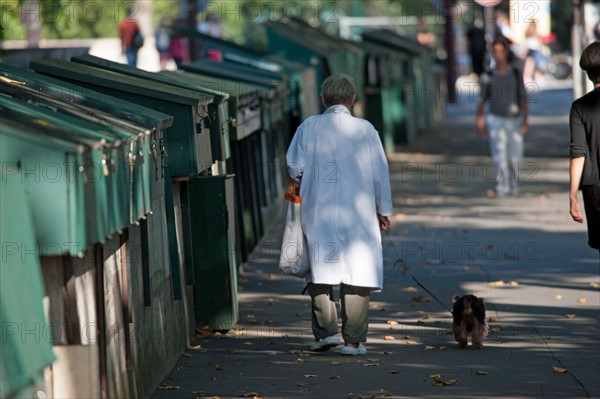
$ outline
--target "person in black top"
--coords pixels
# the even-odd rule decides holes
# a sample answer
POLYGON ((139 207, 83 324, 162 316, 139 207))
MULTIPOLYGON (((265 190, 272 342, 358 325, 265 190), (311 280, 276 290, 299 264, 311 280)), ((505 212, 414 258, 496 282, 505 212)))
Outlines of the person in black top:
POLYGON ((466 34, 468 49, 471 58, 472 72, 479 76, 484 72, 485 68, 484 64, 486 52, 486 34, 483 26, 483 22, 480 18, 474 17, 470 26, 466 34))
POLYGON ((580 65, 594 85, 594 90, 573 102, 570 113, 570 129, 571 133, 570 156, 570 214, 574 221, 583 223, 583 217, 577 197, 577 191, 581 188, 588 228, 588 244, 593 248, 600 250, 600 178, 599 174, 600 166, 600 42, 596 41, 586 47, 581 56, 580 65))

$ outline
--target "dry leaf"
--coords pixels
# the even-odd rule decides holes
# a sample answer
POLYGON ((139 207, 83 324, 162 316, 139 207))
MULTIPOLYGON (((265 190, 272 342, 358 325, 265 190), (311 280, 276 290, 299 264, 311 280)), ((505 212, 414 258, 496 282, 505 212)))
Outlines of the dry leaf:
POLYGON ((424 315, 419 319, 422 320, 427 320, 432 318, 432 316, 430 315, 424 315))
POLYGON ((334 360, 329 363, 334 366, 338 366, 343 364, 343 362, 334 360))
POLYGON ((554 366, 553 367, 554 372, 558 374, 562 374, 567 373, 568 370, 565 368, 554 366))
POLYGON ((490 328, 489 331, 493 333, 499 333, 501 332, 501 328, 497 327, 492 327, 494 328, 490 328))
POLYGON ((453 385, 457 383, 459 381, 455 379, 445 380, 442 379, 440 374, 434 374, 429 377, 434 379, 434 384, 437 386, 442 386, 453 385))
POLYGON ((492 316, 488 318, 488 322, 491 323, 498 323, 499 321, 498 317, 492 316))
POLYGON ((225 370, 220 364, 216 364, 215 369, 215 370, 219 371, 223 371, 225 370))
POLYGON ((161 390, 178 390, 182 388, 179 386, 164 385, 160 385, 158 388, 161 390))
POLYGON ((386 335, 385 337, 384 335, 384 340, 393 340, 397 339, 395 337, 390 335, 386 335))
POLYGON ((569 319, 575 318, 577 317, 576 314, 566 314, 565 317, 569 319))
POLYGON ((412 298, 412 302, 430 302, 433 300, 429 297, 421 296, 415 296, 412 298))
POLYGON ((516 281, 512 280, 511 279, 508 283, 509 286, 517 286, 520 284, 516 281))
POLYGON ((411 339, 411 336, 407 335, 405 335, 404 334, 403 339, 407 340, 411 339))
POLYGON ((578 302, 581 304, 583 304, 587 302, 587 299, 582 297, 580 298, 578 298, 578 302))
POLYGON ((392 325, 398 325, 398 322, 393 320, 389 320, 388 319, 387 324, 392 325))
POLYGON ((201 345, 197 345, 190 348, 193 349, 197 350, 202 348, 202 347, 201 345))
POLYGON ((240 395, 237 396, 242 397, 247 397, 256 398, 260 395, 258 393, 254 392, 243 391, 240 395))
POLYGON ((598 288, 600 287, 600 283, 596 282, 590 282, 590 286, 593 288, 598 288))
POLYGON ((497 287, 503 286, 505 282, 503 281, 505 280, 499 280, 495 281, 486 283, 488 286, 497 287))
POLYGON ((410 286, 412 287, 409 287, 403 288, 403 291, 406 292, 416 292, 417 290, 417 288, 410 286))
POLYGON ((476 373, 476 375, 480 376, 487 375, 488 375, 488 372, 479 370, 477 370, 476 373))
POLYGON ((419 342, 412 340, 406 340, 405 343, 409 345, 419 345, 419 342))
POLYGON ((242 344, 248 346, 253 345, 253 343, 249 341, 247 341, 242 344))

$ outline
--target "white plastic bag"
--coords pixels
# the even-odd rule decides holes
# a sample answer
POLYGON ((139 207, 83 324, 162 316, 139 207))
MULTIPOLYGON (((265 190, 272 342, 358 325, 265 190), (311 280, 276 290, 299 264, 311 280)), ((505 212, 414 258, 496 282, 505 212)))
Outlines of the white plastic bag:
POLYGON ((279 263, 279 268, 283 273, 302 278, 307 276, 310 271, 309 257, 306 240, 302 229, 301 220, 301 207, 302 199, 299 194, 299 188, 295 180, 291 180, 289 188, 284 197, 284 228, 282 242, 281 253, 279 263))

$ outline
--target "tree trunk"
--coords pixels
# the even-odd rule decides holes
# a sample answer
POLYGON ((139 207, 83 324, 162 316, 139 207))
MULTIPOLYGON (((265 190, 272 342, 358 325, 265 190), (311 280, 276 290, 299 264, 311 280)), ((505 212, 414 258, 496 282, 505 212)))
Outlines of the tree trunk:
POLYGON ((42 38, 42 20, 41 22, 42 14, 41 5, 39 0, 27 0, 21 5, 20 14, 22 23, 24 24, 26 28, 28 47, 33 48, 39 47, 40 42, 42 38))

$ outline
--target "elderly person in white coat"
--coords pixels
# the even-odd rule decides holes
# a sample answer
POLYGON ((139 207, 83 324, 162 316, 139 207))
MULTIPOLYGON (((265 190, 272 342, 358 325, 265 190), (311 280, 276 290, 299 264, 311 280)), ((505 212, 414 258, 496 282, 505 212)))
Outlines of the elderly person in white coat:
POLYGON ((287 154, 287 163, 290 176, 300 182, 300 193, 303 199, 301 220, 309 249, 311 272, 308 278, 308 291, 312 300, 312 329, 316 340, 310 350, 323 351, 339 345, 337 315, 332 286, 340 286, 343 347, 341 353, 345 355, 360 355, 368 353, 364 345, 368 329, 369 300, 371 291, 383 289, 383 261, 380 229, 388 230, 392 204, 388 165, 378 133, 369 121, 351 116, 350 110, 355 100, 356 92, 352 78, 341 73, 327 78, 322 85, 321 99, 327 110, 322 114, 307 118, 296 131, 287 154))

